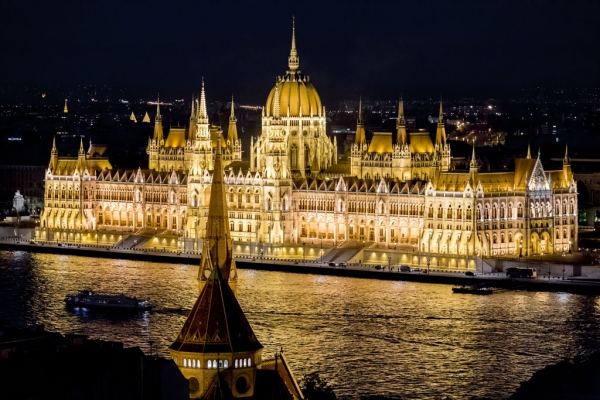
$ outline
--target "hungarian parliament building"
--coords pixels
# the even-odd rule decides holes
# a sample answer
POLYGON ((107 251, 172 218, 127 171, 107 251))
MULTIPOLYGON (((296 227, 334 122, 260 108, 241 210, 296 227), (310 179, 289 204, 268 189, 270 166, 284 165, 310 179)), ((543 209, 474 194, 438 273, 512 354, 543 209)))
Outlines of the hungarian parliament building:
POLYGON ((209 122, 204 81, 199 99, 193 99, 189 128, 171 128, 165 138, 158 102, 153 136, 148 143, 149 169, 115 170, 104 155, 105 146, 91 144, 86 151, 81 141, 78 157, 61 157, 54 143, 45 177, 44 209, 40 226, 46 230, 65 229, 80 231, 105 230, 135 232, 148 229, 184 238, 201 239, 205 233, 215 152, 220 145, 225 169, 226 196, 232 240, 242 242, 280 244, 299 244, 317 240, 337 247, 353 241, 375 248, 406 247, 437 254, 486 256, 546 254, 568 252, 577 240, 577 190, 566 149, 562 169, 549 171, 544 169, 539 154, 515 159, 513 172, 480 172, 474 149, 468 170, 453 171, 451 150, 446 138, 441 101, 435 142, 427 132, 407 132, 402 100, 399 105, 395 132, 375 132, 368 142, 360 108, 354 143, 349 152, 339 158, 337 140, 326 135, 326 110, 308 76, 301 73, 293 30, 287 73, 277 79, 262 111, 262 130, 259 137, 251 139, 250 160, 243 160, 233 103, 227 135, 209 122))

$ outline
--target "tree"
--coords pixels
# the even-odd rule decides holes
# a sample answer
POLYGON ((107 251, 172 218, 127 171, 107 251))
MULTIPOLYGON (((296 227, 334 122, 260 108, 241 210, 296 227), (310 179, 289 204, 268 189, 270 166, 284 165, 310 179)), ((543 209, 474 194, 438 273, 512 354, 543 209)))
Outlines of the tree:
POLYGON ((320 377, 318 372, 314 372, 307 375, 305 375, 301 382, 301 389, 303 393, 306 400, 335 400, 336 396, 332 388, 328 384, 328 382, 320 377))

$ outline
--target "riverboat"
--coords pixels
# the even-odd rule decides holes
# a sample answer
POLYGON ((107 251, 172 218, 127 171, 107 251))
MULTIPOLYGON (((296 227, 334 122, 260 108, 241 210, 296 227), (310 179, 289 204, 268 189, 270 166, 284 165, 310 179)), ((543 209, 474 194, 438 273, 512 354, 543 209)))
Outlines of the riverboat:
POLYGON ((489 287, 473 286, 468 286, 463 285, 459 286, 454 286, 452 289, 453 293, 471 294, 484 295, 489 295, 493 293, 493 288, 489 287))
POLYGON ((129 297, 122 294, 104 294, 96 293, 88 290, 84 290, 72 295, 66 296, 65 301, 66 305, 72 307, 99 308, 129 310, 146 311, 152 309, 152 304, 146 299, 139 299, 135 297, 129 297))

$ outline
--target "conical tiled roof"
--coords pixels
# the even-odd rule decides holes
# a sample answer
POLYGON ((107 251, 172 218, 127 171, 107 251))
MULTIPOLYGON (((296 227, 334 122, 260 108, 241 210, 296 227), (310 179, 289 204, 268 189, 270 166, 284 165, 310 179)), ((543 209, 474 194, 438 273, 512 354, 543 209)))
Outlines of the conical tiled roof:
POLYGON ((263 347, 257 339, 232 290, 218 268, 214 268, 211 273, 204 287, 185 322, 175 342, 170 346, 171 350, 186 352, 209 353, 225 353, 251 351, 256 351, 263 347))

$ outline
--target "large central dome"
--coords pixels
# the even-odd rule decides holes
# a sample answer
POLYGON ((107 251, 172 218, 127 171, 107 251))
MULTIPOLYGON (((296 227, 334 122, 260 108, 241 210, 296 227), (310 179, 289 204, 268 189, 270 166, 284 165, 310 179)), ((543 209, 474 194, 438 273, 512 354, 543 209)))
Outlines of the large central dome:
POLYGON ((284 77, 279 79, 271 91, 267 99, 266 106, 266 116, 274 116, 276 97, 279 97, 279 112, 280 116, 284 117, 288 115, 288 107, 290 117, 308 116, 313 115, 318 116, 322 116, 322 105, 319 95, 307 76, 303 76, 299 70, 299 59, 296 48, 295 39, 295 27, 293 27, 291 52, 288 61, 289 69, 284 77))

